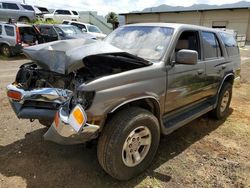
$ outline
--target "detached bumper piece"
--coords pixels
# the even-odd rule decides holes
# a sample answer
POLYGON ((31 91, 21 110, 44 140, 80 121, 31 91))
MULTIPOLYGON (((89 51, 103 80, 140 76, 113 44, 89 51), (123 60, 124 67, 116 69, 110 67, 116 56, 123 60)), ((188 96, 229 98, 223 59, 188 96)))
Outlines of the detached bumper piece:
POLYGON ((86 123, 87 121, 86 115, 84 111, 79 104, 71 111, 70 115, 66 112, 69 110, 64 110, 63 107, 59 109, 55 116, 55 120, 54 120, 53 124, 45 134, 44 137, 45 140, 54 142, 59 144, 66 145, 79 144, 93 139, 97 137, 98 135, 99 130, 99 126, 86 123))

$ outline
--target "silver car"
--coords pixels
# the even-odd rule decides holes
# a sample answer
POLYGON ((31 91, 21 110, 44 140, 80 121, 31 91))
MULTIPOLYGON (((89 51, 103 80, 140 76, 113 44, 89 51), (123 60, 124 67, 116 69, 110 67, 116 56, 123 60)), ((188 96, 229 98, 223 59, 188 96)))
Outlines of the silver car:
POLYGON ((16 23, 18 24, 5 23, 1 23, 0 21, 0 49, 1 55, 9 57, 17 54, 21 53, 23 48, 26 47, 34 45, 38 43, 41 43, 40 38, 39 32, 32 26, 31 25, 16 23))
POLYGON ((11 18, 16 20, 17 21, 24 22, 28 22, 36 20, 36 16, 34 11, 32 10, 30 10, 30 6, 28 5, 14 2, 0 1, 0 20, 2 21, 6 21, 11 18))

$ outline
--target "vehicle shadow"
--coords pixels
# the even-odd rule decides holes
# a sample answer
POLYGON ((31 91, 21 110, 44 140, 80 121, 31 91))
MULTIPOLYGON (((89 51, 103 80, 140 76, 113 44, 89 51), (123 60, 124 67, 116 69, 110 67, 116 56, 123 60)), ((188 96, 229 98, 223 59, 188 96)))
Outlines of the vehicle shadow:
MULTIPOLYGON (((53 143, 47 142, 42 139, 42 135, 46 132, 45 128, 26 134, 24 139, 15 142, 6 146, 0 146, 0 173, 5 176, 10 177, 17 176, 21 177, 26 181, 27 187, 134 187, 144 180, 148 176, 164 182, 169 182, 173 178, 169 175, 164 173, 156 172, 156 169, 184 151, 190 146, 218 128, 224 121, 217 121, 210 119, 205 115, 183 127, 168 136, 162 136, 158 152, 151 167, 139 176, 129 181, 123 182, 118 181, 112 178, 104 172, 98 163, 96 152, 96 144, 89 148, 84 145, 65 146, 61 146, 53 143)), ((230 108, 230 114, 234 111, 230 108)))

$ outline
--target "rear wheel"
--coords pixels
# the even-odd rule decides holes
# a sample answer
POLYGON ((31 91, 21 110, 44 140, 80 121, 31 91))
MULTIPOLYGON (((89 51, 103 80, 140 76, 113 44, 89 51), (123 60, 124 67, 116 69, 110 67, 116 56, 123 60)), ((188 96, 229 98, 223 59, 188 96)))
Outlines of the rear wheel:
POLYGON ((223 84, 223 86, 219 95, 217 106, 213 111, 211 111, 212 116, 216 118, 217 119, 221 119, 225 118, 228 114, 232 96, 232 84, 227 82, 223 84))
POLYGON ((5 44, 1 46, 1 54, 6 57, 10 57, 14 54, 13 53, 9 45, 5 44))
POLYGON ((20 17, 19 20, 19 22, 25 23, 29 23, 29 18, 25 17, 20 17))
POLYGON ((152 114, 144 109, 138 108, 133 107, 119 112, 111 119, 105 127, 99 139, 97 151, 98 157, 99 162, 106 172, 116 179, 122 180, 126 180, 130 179, 134 177, 145 170, 151 163, 154 157, 158 147, 160 138, 160 132, 159 123, 156 117, 152 114))

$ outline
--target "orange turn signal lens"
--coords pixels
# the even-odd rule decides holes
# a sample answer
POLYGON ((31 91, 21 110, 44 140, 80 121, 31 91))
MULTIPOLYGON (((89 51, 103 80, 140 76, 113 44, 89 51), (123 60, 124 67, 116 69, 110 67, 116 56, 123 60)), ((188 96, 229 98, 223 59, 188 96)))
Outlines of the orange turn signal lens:
POLYGON ((82 126, 83 123, 85 119, 84 120, 84 115, 83 114, 79 108, 76 108, 73 113, 73 115, 76 121, 78 122, 79 126, 82 126))
POLYGON ((9 90, 7 93, 7 95, 8 97, 13 99, 16 100, 20 101, 22 98, 22 94, 20 92, 16 91, 9 90))
POLYGON ((59 115, 58 111, 55 115, 55 119, 54 120, 56 128, 58 128, 59 124, 59 115))

